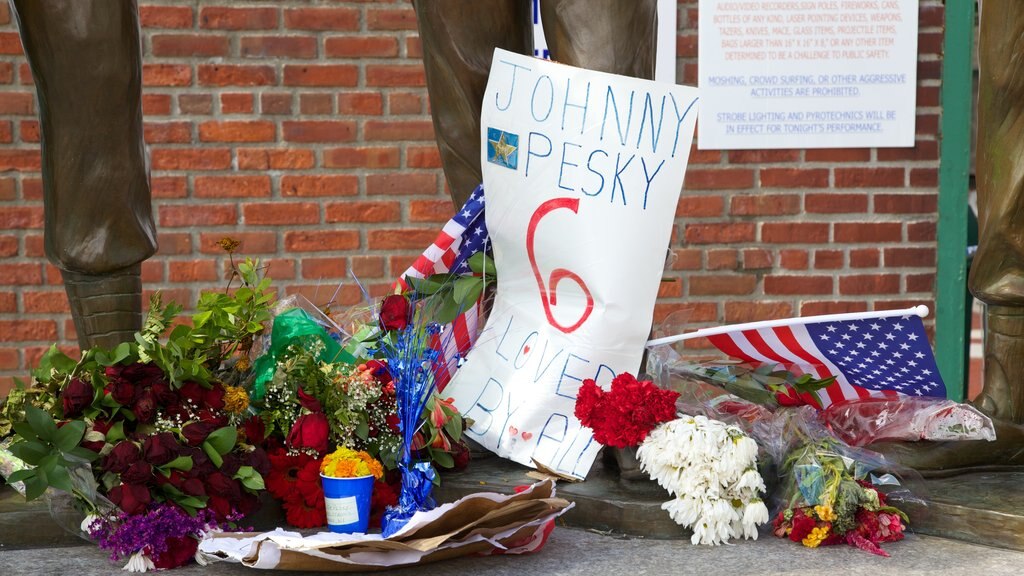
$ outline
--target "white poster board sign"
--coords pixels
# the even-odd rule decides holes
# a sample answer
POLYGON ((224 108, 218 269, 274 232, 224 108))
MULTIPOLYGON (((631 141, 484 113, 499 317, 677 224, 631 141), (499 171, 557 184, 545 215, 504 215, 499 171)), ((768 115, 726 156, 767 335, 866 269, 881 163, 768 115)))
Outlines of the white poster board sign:
POLYGON ((696 89, 588 71, 496 49, 483 102, 481 142, 486 218, 499 277, 494 305, 482 335, 446 390, 463 416, 473 421, 467 436, 500 455, 526 465, 540 464, 565 476, 585 477, 600 447, 574 416, 575 395, 583 379, 592 378, 605 387, 617 373, 637 371, 648 334, 696 122, 696 89))
POLYGON ((916 98, 918 0, 699 0, 699 83, 701 102, 698 145, 699 149, 750 149, 860 147, 910 147, 914 145, 916 98))

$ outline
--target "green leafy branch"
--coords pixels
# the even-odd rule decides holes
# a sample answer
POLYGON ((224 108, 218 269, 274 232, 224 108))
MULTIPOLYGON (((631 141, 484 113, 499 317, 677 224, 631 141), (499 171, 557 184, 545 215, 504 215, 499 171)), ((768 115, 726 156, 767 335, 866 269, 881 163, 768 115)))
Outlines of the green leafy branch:
POLYGON ((11 445, 10 452, 32 467, 14 472, 7 479, 7 483, 24 482, 27 500, 32 500, 42 495, 49 486, 73 494, 75 489, 69 470, 78 461, 91 462, 98 458, 97 454, 79 446, 85 432, 86 423, 81 420, 71 421, 59 428, 53 418, 45 411, 30 405, 25 405, 26 421, 13 423, 14 428, 21 440, 11 445))

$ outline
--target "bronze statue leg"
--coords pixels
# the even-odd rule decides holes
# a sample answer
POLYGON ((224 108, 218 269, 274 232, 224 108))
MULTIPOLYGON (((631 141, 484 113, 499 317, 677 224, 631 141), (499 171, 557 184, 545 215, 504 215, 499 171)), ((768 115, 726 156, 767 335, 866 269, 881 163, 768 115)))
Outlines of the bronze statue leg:
POLYGON ((657 0, 542 0, 540 4, 544 35, 553 60, 581 68, 646 79, 654 79, 657 23, 657 0))
POLYGON ((533 39, 528 0, 489 0, 483 3, 460 0, 414 0, 423 50, 423 57, 433 122, 442 162, 454 204, 459 208, 482 181, 480 162, 480 118, 482 98, 486 85, 493 52, 496 47, 523 54, 531 54, 533 39))
POLYGON ((81 347, 113 346, 130 338, 141 326, 141 296, 140 263, 156 251, 156 233, 152 218, 141 109, 141 48, 137 9, 135 0, 13 0, 13 5, 37 90, 42 144, 46 254, 61 269, 81 347))

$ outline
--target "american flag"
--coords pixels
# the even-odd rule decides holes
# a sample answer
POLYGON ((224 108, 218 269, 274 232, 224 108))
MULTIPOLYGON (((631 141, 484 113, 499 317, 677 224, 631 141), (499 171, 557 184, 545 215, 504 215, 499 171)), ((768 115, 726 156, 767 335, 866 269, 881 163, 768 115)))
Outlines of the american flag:
MULTIPOLYGON (((409 288, 406 278, 424 278, 430 275, 451 272, 463 274, 470 274, 468 259, 476 253, 490 250, 484 214, 484 190, 479 185, 456 215, 446 223, 432 244, 417 259, 395 283, 396 291, 403 291, 409 288)), ((461 358, 472 346, 478 335, 480 301, 462 312, 453 322, 443 327, 440 334, 433 336, 430 346, 442 352, 443 360, 435 366, 435 379, 439 391, 449 382, 461 358)))
POLYGON ((717 349, 734 358, 753 363, 775 363, 792 372, 799 374, 808 373, 819 378, 836 377, 834 384, 816 392, 817 398, 823 408, 842 401, 870 397, 896 397, 900 395, 946 397, 946 388, 941 378, 920 317, 928 312, 925 307, 914 309, 871 313, 831 315, 729 326, 698 331, 685 336, 704 335, 717 349))

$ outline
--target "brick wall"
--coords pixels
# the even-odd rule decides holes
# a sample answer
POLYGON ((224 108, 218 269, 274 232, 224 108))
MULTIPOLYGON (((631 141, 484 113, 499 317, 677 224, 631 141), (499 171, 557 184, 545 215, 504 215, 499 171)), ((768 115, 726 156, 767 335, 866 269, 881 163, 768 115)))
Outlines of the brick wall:
MULTIPOLYGON (((350 266, 362 280, 380 290, 405 268, 451 214, 430 121, 414 15, 408 1, 229 0, 140 0, 145 52, 144 105, 161 250, 142 267, 145 286, 183 304, 193 303, 201 290, 220 285, 227 263, 216 241, 227 234, 243 242, 239 253, 268 260, 274 283, 287 293, 299 292, 321 303, 329 299, 350 266)), ((703 324, 933 303, 934 283, 942 1, 921 0, 917 146, 911 149, 866 149, 693 152, 679 208, 672 262, 656 313, 659 319, 681 309, 690 310, 690 321, 703 324)), ((0 273, 0 393, 23 375, 52 340, 74 350, 75 335, 59 273, 43 256, 39 140, 31 78, 6 4, 0 4, 0 273)), ((683 83, 696 84, 697 0, 679 0, 678 77, 683 83)), ((337 297, 341 305, 358 302, 358 289, 346 283, 337 297)))

